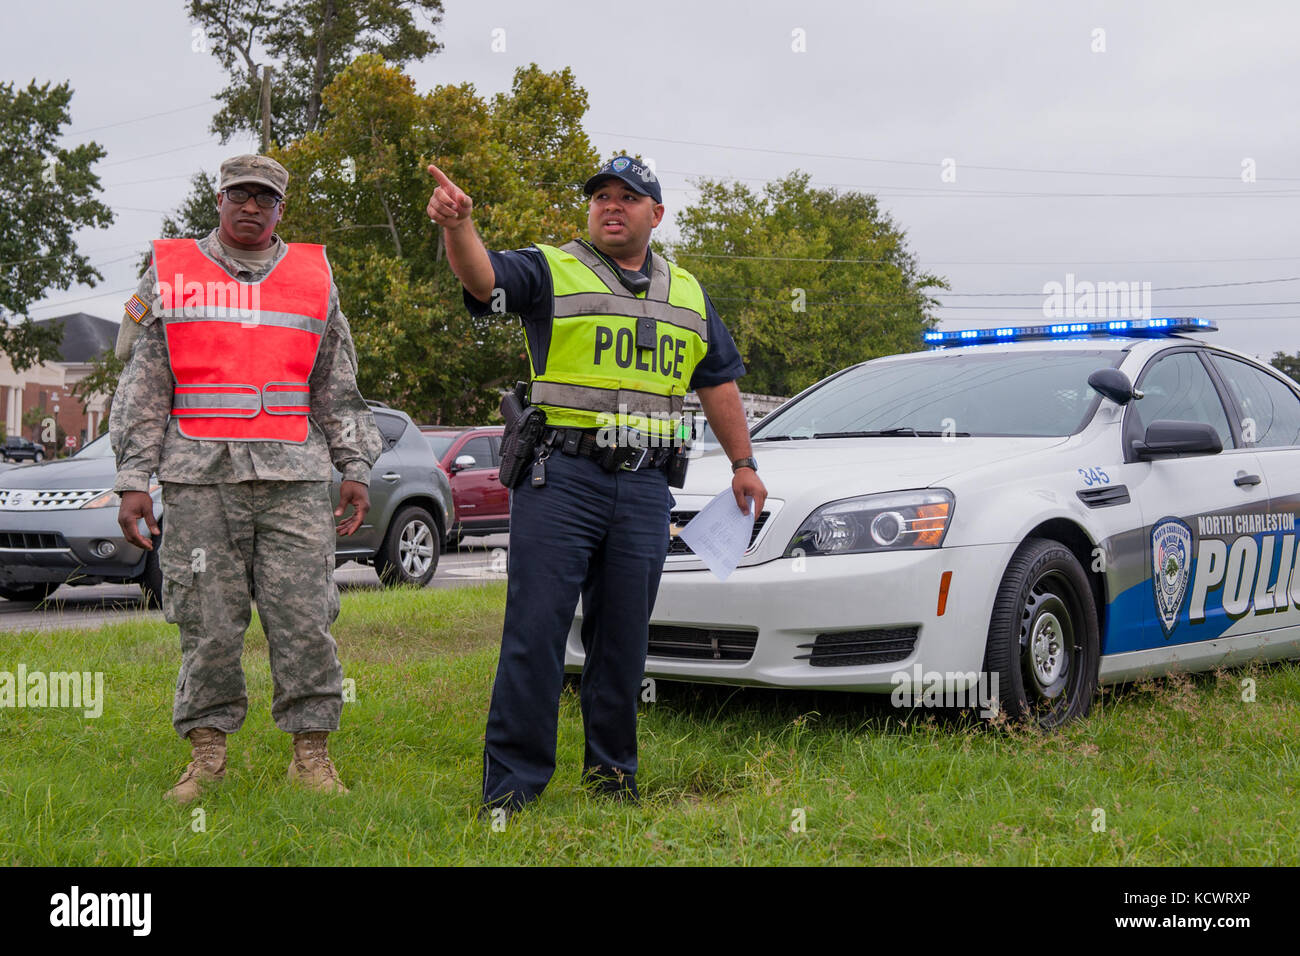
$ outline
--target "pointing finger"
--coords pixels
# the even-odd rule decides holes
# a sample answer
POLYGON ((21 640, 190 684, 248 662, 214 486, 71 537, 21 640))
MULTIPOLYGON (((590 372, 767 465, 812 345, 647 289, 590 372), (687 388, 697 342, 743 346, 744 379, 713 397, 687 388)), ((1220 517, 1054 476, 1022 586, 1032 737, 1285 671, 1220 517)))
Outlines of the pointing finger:
POLYGON ((431 163, 428 167, 428 171, 437 181, 440 185, 449 191, 458 191, 454 185, 446 175, 435 165, 431 163))

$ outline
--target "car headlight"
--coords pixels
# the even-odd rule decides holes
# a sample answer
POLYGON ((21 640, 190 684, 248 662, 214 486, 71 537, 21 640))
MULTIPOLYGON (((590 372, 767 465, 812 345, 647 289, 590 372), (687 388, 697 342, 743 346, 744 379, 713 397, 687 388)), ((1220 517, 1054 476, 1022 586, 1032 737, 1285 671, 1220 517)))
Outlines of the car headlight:
POLYGON ((828 503, 815 510, 802 524, 789 543, 785 556, 839 554, 924 549, 941 547, 954 507, 954 496, 943 488, 867 495, 828 503))
MULTIPOLYGON (((111 490, 102 493, 90 499, 81 506, 82 509, 113 507, 119 506, 121 500, 119 494, 111 490)), ((160 489, 161 484, 155 483, 149 487, 149 494, 157 500, 157 493, 160 489)))
POLYGON ((86 501, 81 507, 83 509, 114 507, 118 506, 120 502, 120 498, 118 494, 110 490, 102 493, 86 501))

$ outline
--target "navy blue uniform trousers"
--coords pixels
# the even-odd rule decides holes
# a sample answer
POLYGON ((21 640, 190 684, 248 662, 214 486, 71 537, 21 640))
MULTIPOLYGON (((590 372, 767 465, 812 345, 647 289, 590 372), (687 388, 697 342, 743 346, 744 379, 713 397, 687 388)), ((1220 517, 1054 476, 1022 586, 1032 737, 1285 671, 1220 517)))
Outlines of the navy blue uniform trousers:
POLYGON ((554 773, 559 700, 562 689, 565 645, 581 595, 583 612, 582 635, 585 657, 580 696, 585 735, 584 774, 607 779, 635 794, 637 705, 644 672, 649 622, 669 541, 669 513, 673 499, 663 470, 607 472, 589 458, 565 455, 556 448, 545 462, 546 484, 536 489, 528 478, 512 493, 507 603, 500 656, 487 723, 484 755, 483 800, 487 805, 519 807, 540 795, 554 773))

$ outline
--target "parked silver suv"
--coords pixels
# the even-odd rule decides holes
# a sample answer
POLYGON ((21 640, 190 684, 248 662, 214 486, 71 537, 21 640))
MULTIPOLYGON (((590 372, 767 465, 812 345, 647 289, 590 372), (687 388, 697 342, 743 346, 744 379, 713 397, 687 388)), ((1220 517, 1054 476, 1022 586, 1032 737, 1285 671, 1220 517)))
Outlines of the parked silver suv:
MULTIPOLYGON (((126 542, 117 523, 119 497, 111 491, 116 475, 115 458, 106 435, 87 444, 75 457, 0 472, 0 597, 15 601, 41 601, 61 585, 139 582, 147 603, 155 604, 162 585, 156 550, 148 553, 126 542)), ((428 445, 408 416, 392 408, 374 407, 373 411, 385 446, 372 471, 370 489, 371 509, 363 526, 349 538, 337 538, 337 564, 350 560, 375 566, 383 583, 425 585, 435 573, 441 543, 455 518, 450 485, 428 445)), ((165 531, 166 519, 156 480, 151 488, 159 524, 165 531)), ((341 476, 334 471, 332 493, 335 508, 341 476)))

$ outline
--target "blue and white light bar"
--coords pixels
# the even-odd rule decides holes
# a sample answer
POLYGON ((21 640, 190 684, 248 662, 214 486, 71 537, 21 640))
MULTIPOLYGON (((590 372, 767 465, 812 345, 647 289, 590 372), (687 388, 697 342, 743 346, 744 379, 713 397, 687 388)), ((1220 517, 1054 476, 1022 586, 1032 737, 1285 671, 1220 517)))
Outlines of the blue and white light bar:
POLYGON ((1089 322, 1076 322, 1029 326, 1011 326, 987 329, 972 329, 942 332, 932 331, 924 333, 924 343, 935 348, 1034 340, 1111 336, 1124 337, 1153 337, 1188 332, 1202 332, 1215 331, 1218 327, 1213 320, 1191 317, 1170 317, 1146 319, 1120 319, 1089 322))

